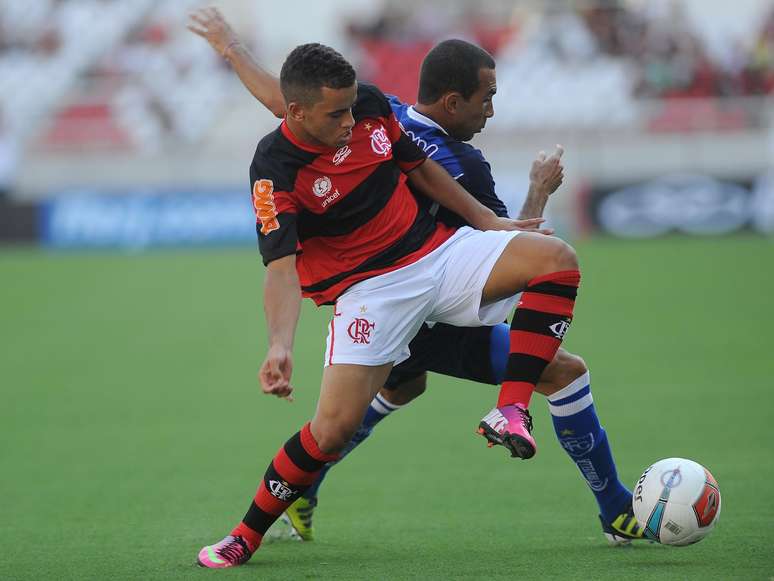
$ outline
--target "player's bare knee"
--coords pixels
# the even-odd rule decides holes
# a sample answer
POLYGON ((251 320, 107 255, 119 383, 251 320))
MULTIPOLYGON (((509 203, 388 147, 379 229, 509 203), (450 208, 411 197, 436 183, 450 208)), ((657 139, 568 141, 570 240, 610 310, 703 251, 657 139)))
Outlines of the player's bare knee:
POLYGON ((315 425, 313 422, 312 428, 313 434, 320 450, 325 454, 335 454, 341 451, 351 439, 357 429, 357 425, 349 425, 353 422, 319 422, 315 425))
POLYGON ((580 356, 570 353, 566 353, 566 359, 564 363, 564 373, 566 382, 565 385, 567 385, 587 372, 588 368, 584 360, 580 356))
POLYGON ((584 360, 579 356, 560 348, 555 357, 545 369, 535 390, 546 396, 550 396, 564 388, 587 372, 588 368, 584 360))
POLYGON ((573 247, 564 241, 558 238, 553 238, 554 246, 552 254, 552 260, 555 271, 576 270, 579 268, 577 253, 573 247))

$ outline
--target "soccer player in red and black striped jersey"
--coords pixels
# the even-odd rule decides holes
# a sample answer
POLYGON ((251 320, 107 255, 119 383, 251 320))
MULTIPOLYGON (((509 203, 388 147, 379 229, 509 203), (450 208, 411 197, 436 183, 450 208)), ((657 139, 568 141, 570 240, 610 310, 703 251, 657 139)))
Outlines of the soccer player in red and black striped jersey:
POLYGON ((267 528, 311 483, 325 463, 335 459, 358 426, 369 403, 384 382, 393 364, 408 357, 407 345, 424 321, 470 326, 498 323, 515 307, 516 294, 525 290, 511 326, 511 354, 497 407, 481 421, 487 437, 526 459, 536 450, 525 419, 528 401, 541 373, 554 356, 570 322, 580 276, 574 250, 561 240, 520 230, 534 230, 541 220, 515 221, 499 217, 479 203, 403 134, 385 97, 374 87, 357 84, 353 69, 337 52, 316 43, 297 47, 286 60, 280 78, 287 111, 283 125, 260 142, 250 170, 261 252, 266 264, 265 303, 270 349, 259 373, 263 391, 282 397, 290 396, 291 352, 302 293, 319 304, 335 304, 329 335, 319 403, 315 417, 282 447, 271 463, 243 521, 222 542, 202 548, 198 563, 215 568, 244 564, 258 547, 267 528), (433 221, 407 188, 407 179, 415 189, 462 217, 472 227, 452 228, 433 221))

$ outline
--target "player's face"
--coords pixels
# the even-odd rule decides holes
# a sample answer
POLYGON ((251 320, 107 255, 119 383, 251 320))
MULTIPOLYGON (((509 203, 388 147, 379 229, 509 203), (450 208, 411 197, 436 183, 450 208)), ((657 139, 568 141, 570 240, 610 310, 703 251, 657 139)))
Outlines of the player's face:
POLYGON ((296 117, 309 139, 319 145, 338 148, 347 144, 352 137, 352 129, 355 123, 352 113, 352 108, 355 102, 357 94, 357 82, 350 87, 341 89, 333 89, 326 87, 321 88, 321 98, 311 105, 301 107, 300 118, 296 117))
POLYGON ((456 115, 457 120, 453 129, 453 137, 462 141, 468 141, 476 134, 482 131, 488 119, 494 115, 493 98, 496 91, 496 75, 494 69, 482 68, 479 72, 479 87, 469 100, 459 99, 456 115))

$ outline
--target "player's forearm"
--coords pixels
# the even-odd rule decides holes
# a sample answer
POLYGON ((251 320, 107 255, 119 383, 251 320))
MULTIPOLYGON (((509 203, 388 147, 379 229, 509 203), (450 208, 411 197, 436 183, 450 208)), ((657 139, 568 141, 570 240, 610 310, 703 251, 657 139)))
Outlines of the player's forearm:
POLYGON ((229 46, 223 55, 229 62, 243 84, 255 98, 259 101, 277 117, 282 118, 285 114, 285 106, 284 99, 280 90, 279 79, 264 69, 258 64, 249 51, 242 43, 238 42, 229 46))
POLYGON ((275 265, 275 262, 291 260, 295 263, 295 257, 287 257, 271 263, 267 269, 264 285, 264 308, 267 325, 270 346, 279 345, 291 351, 299 316, 302 297, 301 296, 300 285, 294 264, 291 269, 287 267, 287 263, 283 265, 275 265))
POLYGON ((482 204, 449 175, 444 168, 432 160, 428 159, 407 175, 412 186, 431 199, 460 216, 474 227, 484 229, 486 222, 495 216, 494 212, 482 204))
POLYGON ((533 183, 531 183, 529 188, 528 193, 520 212, 519 219, 524 219, 542 217, 549 195, 542 190, 533 183))

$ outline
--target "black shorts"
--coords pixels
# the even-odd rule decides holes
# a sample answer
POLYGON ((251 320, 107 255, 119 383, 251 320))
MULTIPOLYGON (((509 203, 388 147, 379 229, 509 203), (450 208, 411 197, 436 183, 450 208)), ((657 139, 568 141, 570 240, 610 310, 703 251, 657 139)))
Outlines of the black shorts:
POLYGON ((493 328, 488 326, 476 327, 458 327, 439 323, 430 328, 425 323, 409 345, 411 356, 393 368, 385 384, 386 389, 396 389, 400 384, 417 377, 427 371, 488 384, 495 384, 490 357, 490 339, 493 328))

